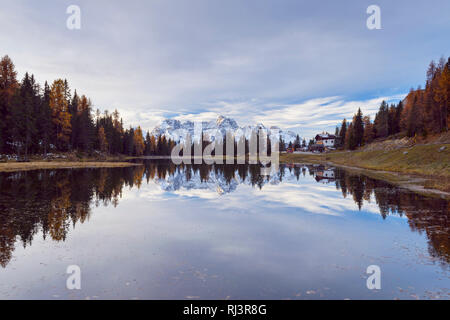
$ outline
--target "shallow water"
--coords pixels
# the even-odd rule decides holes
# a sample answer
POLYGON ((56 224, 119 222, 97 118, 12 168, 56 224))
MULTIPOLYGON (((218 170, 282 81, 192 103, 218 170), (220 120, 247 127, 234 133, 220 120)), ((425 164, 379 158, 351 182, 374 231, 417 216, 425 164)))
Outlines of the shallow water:
POLYGON ((450 299, 450 204, 448 200, 421 196, 386 183, 338 169, 303 165, 282 166, 279 172, 269 177, 259 175, 260 169, 257 165, 193 166, 177 166, 165 161, 147 161, 144 166, 127 168, 52 170, 0 174, 0 298, 7 299, 103 299, 108 298, 139 299, 435 299, 450 299), (381 268, 381 290, 368 290, 366 268, 375 264, 381 268), (81 290, 67 290, 68 265, 78 265, 81 271, 81 290))

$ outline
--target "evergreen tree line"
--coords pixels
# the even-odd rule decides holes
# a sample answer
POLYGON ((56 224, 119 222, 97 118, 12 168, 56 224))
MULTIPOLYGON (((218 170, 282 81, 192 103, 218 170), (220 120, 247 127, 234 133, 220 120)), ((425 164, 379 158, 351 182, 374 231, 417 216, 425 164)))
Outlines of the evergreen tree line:
MULTIPOLYGON (((201 155, 206 151, 211 152, 212 156, 218 155, 221 149, 223 155, 230 155, 237 156, 242 149, 245 155, 251 154, 251 150, 250 146, 254 145, 256 146, 255 150, 257 154, 262 153, 266 153, 267 155, 271 155, 272 148, 272 144, 269 136, 266 136, 266 145, 260 145, 260 136, 258 130, 248 139, 243 135, 237 140, 235 136, 230 137, 233 142, 232 146, 228 145, 227 139, 226 135, 220 136, 213 139, 203 132, 202 135, 201 140, 190 141, 186 140, 184 143, 184 147, 181 155, 184 155, 184 151, 186 148, 186 143, 190 143, 190 152, 193 157, 195 154, 196 150, 201 150, 201 155), (215 148, 206 150, 208 146, 213 145, 215 148)), ((232 131, 227 133, 232 135, 232 131)))
MULTIPOLYGON (((265 153, 270 156, 272 152, 272 142, 268 135, 266 137, 267 140, 266 145, 260 146, 260 136, 259 131, 255 131, 253 135, 251 135, 249 139, 242 135, 238 140, 233 137, 234 144, 233 147, 227 147, 227 140, 225 135, 216 140, 215 149, 211 154, 212 155, 216 154, 215 150, 223 149, 223 155, 227 154, 227 148, 231 154, 238 155, 238 150, 244 150, 244 154, 248 155, 251 153, 250 146, 254 144, 256 146, 255 150, 257 154, 261 153, 265 153)), ((282 152, 286 151, 286 148, 296 149, 299 148, 306 147, 306 140, 301 140, 298 134, 294 142, 286 143, 280 134, 279 141, 279 151, 282 152)), ((202 150, 202 155, 207 146, 213 142, 211 138, 202 133, 201 146, 200 145, 200 141, 191 142, 191 155, 194 155, 195 150, 202 150)))
POLYGON ((450 126, 450 56, 447 61, 442 57, 438 63, 432 61, 428 68, 425 88, 411 89, 409 93, 405 99, 397 104, 388 105, 384 100, 381 104, 379 110, 376 115, 374 121, 371 121, 370 116, 364 116, 359 108, 350 123, 345 118, 339 128, 336 128, 337 146, 343 149, 353 150, 359 147, 370 143, 375 140, 397 135, 402 136, 415 137, 420 136, 425 137, 430 134, 437 134, 448 131, 450 126))
POLYGON ((286 144, 287 146, 287 148, 291 149, 296 150, 300 148, 306 148, 307 144, 305 139, 301 140, 298 134, 297 133, 295 141, 293 142, 291 141, 287 144, 286 143, 282 138, 280 135, 280 151, 286 151, 286 144))
POLYGON ((102 115, 99 110, 93 115, 92 104, 89 98, 84 95, 79 95, 76 90, 72 94, 67 80, 57 79, 50 86, 46 81, 43 88, 37 83, 33 75, 26 74, 20 83, 17 79, 17 75, 14 64, 8 56, 4 56, 0 61, 0 154, 16 154, 20 157, 26 158, 32 154, 46 154, 50 152, 64 152, 77 151, 91 154, 95 151, 111 154, 122 154, 135 156, 150 155, 170 155, 171 149, 175 146, 174 142, 163 137, 153 137, 148 131, 145 139, 141 127, 124 129, 124 125, 117 110, 111 114, 106 110, 102 115))

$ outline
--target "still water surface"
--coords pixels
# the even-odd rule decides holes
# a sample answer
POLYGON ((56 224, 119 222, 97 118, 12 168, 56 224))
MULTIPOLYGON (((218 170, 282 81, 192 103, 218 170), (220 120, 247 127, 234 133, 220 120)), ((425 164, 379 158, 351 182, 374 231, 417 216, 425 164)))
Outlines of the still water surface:
POLYGON ((0 174, 0 299, 117 299, 435 299, 450 299, 450 202, 444 199, 421 196, 380 181, 333 168, 303 165, 282 166, 277 174, 261 176, 257 165, 176 166, 165 161, 148 161, 138 167, 103 169, 49 170, 0 174), (366 267, 377 264, 381 269, 381 290, 368 290, 366 286, 366 267), (68 265, 78 265, 81 269, 82 290, 67 290, 68 265))

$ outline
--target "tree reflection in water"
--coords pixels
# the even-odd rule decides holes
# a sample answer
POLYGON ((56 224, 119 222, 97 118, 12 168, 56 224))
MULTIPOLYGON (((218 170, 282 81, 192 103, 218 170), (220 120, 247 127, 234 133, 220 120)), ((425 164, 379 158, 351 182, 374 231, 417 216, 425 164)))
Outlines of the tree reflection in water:
POLYGON ((365 201, 375 200, 384 219, 393 214, 407 217, 411 231, 427 234, 430 255, 440 260, 445 267, 450 263, 450 232, 449 228, 450 210, 448 200, 422 196, 399 188, 385 182, 343 170, 316 165, 295 165, 281 166, 279 172, 274 176, 261 176, 259 165, 185 165, 177 166, 168 161, 148 161, 142 166, 122 168, 99 169, 47 170, 0 174, 0 266, 5 267, 11 259, 17 240, 25 247, 30 246, 34 236, 41 231, 45 240, 48 236, 55 241, 64 241, 71 227, 78 223, 83 223, 89 219, 92 205, 117 206, 125 188, 140 188, 143 182, 162 181, 173 190, 183 187, 182 182, 191 182, 197 179, 200 184, 206 182, 220 184, 225 192, 234 192, 236 184, 245 183, 257 188, 262 189, 266 183, 276 184, 281 183, 287 174, 298 181, 302 176, 311 175, 318 183, 334 184, 344 198, 351 197, 361 210, 365 201))

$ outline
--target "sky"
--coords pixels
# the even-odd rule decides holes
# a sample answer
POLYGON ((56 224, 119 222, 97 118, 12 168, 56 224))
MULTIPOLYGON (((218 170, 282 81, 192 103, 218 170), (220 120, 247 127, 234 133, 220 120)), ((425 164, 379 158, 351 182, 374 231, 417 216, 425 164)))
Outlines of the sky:
POLYGON ((345 1, 257 0, 130 0, 126 1, 86 0, 20 0, 10 1, 0 0, 0 55, 9 54, 21 78, 25 72, 33 73, 41 84, 60 78, 67 78, 72 89, 91 98, 95 109, 119 110, 126 124, 142 126, 145 131, 151 129, 165 118, 199 121, 214 120, 219 114, 234 118, 240 126, 259 123, 292 130, 309 139, 317 132, 330 131, 345 117, 350 119, 360 106, 364 114, 373 116, 382 100, 395 102, 403 98, 412 87, 423 86, 427 67, 431 60, 450 56, 449 36, 450 32, 450 0, 420 1, 349 0, 345 1), (381 30, 369 30, 366 25, 368 5, 377 4, 381 11, 381 30), (66 22, 70 15, 65 12, 71 4, 81 8, 81 29, 68 30, 66 22))

